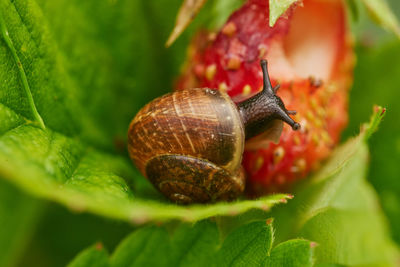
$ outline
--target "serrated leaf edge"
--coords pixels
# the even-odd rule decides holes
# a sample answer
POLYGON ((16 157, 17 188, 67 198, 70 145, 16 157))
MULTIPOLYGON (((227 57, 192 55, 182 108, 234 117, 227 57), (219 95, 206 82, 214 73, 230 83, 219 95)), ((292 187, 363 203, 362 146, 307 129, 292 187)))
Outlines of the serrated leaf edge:
POLYGON ((293 4, 302 0, 269 0, 269 26, 272 27, 274 26, 276 22, 289 8, 293 4), (275 8, 279 5, 284 8, 275 8))
POLYGON ((280 194, 272 195, 255 200, 250 200, 238 201, 231 203, 220 203, 208 205, 195 205, 188 207, 153 201, 140 200, 124 201, 113 201, 107 200, 95 201, 84 194, 71 188, 65 187, 55 182, 51 182, 47 181, 43 186, 33 188, 29 182, 13 175, 12 167, 7 168, 7 163, 4 159, 0 158, 0 164, 4 168, 0 168, 0 176, 8 180, 27 192, 37 197, 44 198, 59 203, 68 207, 75 212, 88 212, 103 216, 125 221, 135 224, 143 224, 152 221, 157 221, 161 222, 176 219, 188 222, 193 222, 211 217, 220 216, 234 216, 252 209, 259 209, 268 211, 275 205, 283 203, 292 198, 290 195, 280 194), (121 208, 115 209, 116 204, 121 208))

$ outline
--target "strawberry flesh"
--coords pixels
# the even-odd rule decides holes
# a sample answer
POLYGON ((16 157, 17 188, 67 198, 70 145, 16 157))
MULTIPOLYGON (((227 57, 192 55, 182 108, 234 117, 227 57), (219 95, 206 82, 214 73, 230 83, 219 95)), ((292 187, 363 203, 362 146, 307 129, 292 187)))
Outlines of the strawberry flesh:
POLYGON ((272 85, 280 84, 281 88, 278 93, 288 109, 299 112, 293 118, 303 126, 301 132, 293 132, 289 126, 285 126, 278 144, 269 143, 267 147, 254 150, 245 150, 243 164, 248 176, 248 192, 259 194, 266 192, 282 191, 292 182, 317 169, 321 161, 327 157, 339 140, 340 134, 347 122, 347 106, 348 90, 351 84, 354 56, 347 26, 344 5, 340 0, 321 1, 317 0, 305 0, 292 5, 273 27, 269 27, 269 5, 267 0, 249 0, 238 10, 234 12, 218 34, 199 32, 189 49, 185 71, 177 82, 177 89, 196 87, 206 87, 224 90, 237 102, 242 101, 262 89, 262 73, 259 66, 260 59, 264 58, 268 60, 272 85))

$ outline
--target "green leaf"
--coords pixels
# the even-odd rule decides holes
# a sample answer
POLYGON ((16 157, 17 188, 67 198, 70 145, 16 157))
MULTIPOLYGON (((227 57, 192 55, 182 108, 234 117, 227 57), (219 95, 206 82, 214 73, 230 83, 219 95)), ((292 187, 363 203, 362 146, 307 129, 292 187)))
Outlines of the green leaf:
POLYGON ((299 0, 269 0, 269 26, 272 27, 273 27, 280 16, 285 13, 288 8, 294 3, 298 1, 299 0))
POLYGON ((258 221, 246 224, 238 228, 227 237, 218 253, 218 266, 275 266, 313 266, 314 259, 313 258, 315 243, 306 240, 294 239, 279 244, 273 249, 274 239, 274 230, 272 226, 273 219, 269 219, 266 221, 258 221))
POLYGON ((23 194, 14 187, 8 184, 4 181, 0 179, 0 266, 14 266, 20 258, 36 227, 38 219, 42 213, 42 203, 23 194))
POLYGON ((212 2, 213 6, 209 8, 209 11, 207 12, 208 18, 205 24, 212 29, 215 30, 219 29, 225 24, 229 17, 235 10, 240 8, 246 1, 244 0, 232 0, 228 1, 220 0, 216 0, 212 1, 209 2, 212 2))
MULTIPOLYGON (((127 158, 117 151, 125 151, 126 133, 129 122, 137 110, 146 102, 170 87, 165 85, 171 83, 172 55, 167 56, 161 41, 166 35, 167 25, 173 24, 173 12, 160 12, 165 7, 178 7, 179 0, 160 2, 161 7, 149 2, 124 0, 99 2, 94 0, 82 1, 61 0, 57 2, 18 0, 0 2, 3 34, 0 39, 0 80, 5 81, 0 84, 0 176, 17 185, 24 190, 36 196, 58 202, 76 211, 87 211, 104 216, 136 223, 176 219, 194 221, 218 215, 233 215, 255 208, 267 209, 290 197, 286 195, 269 196, 258 200, 183 207, 166 202, 134 168, 127 158), (38 114, 43 118, 46 128, 38 127, 38 114), (147 17, 147 13, 155 14, 150 22, 147 17)), ((182 49, 177 45, 177 53, 182 54, 182 49)), ((178 65, 175 61, 172 66, 178 65)))
POLYGON ((324 167, 297 192, 295 200, 286 207, 277 211, 277 224, 284 227, 278 228, 277 235, 279 240, 284 240, 295 236, 305 238, 317 242, 316 255, 317 263, 328 263, 348 265, 378 265, 389 266, 396 262, 398 255, 398 250, 390 238, 385 220, 379 206, 375 192, 365 180, 367 171, 368 151, 366 140, 375 129, 383 117, 382 108, 376 107, 370 123, 362 127, 363 131, 359 136, 349 141, 338 149, 324 167))
POLYGON ((62 203, 75 210, 81 211, 85 210, 109 217, 137 223, 141 223, 151 220, 159 220, 178 219, 190 221, 195 221, 212 216, 221 215, 237 214, 253 208, 267 209, 291 197, 283 194, 265 197, 255 201, 239 201, 231 203, 221 203, 213 205, 199 205, 188 208, 154 200, 135 197, 131 189, 122 177, 134 177, 135 175, 130 166, 125 160, 102 153, 85 146, 79 142, 49 130, 42 130, 27 124, 23 124, 3 134, 0 138, 0 170, 3 175, 26 190, 38 196, 43 197, 62 203))
POLYGON ((135 232, 126 238, 118 247, 111 258, 111 266, 167 266, 170 261, 170 251, 171 251, 168 234, 165 229, 154 226, 152 227, 147 227, 135 232))
MULTIPOLYGON (((210 259, 214 256, 219 241, 217 228, 215 224, 208 221, 203 221, 192 226, 185 224, 181 224, 176 230, 171 239, 164 227, 150 226, 142 228, 134 232, 122 241, 108 261, 109 266, 203 266, 210 263, 210 259)), ((91 266, 103 261, 103 257, 99 260, 94 259, 100 253, 91 247, 76 257, 73 261, 77 266, 91 266), (93 258, 92 261, 87 261, 88 258, 93 258)))
POLYGON ((314 266, 314 247, 318 244, 306 240, 298 239, 294 239, 278 244, 272 251, 270 256, 267 261, 267 266, 276 267, 282 267, 289 266, 293 267, 314 266))
POLYGON ((260 266, 265 260, 271 251, 274 240, 272 225, 272 222, 267 223, 264 221, 260 221, 256 222, 250 223, 239 228, 226 238, 219 253, 219 266, 260 266))
POLYGON ((106 251, 105 251, 100 243, 86 249, 77 255, 75 259, 72 262, 68 264, 68 267, 106 267, 110 266, 109 261, 109 257, 106 251))
POLYGON ((359 129, 359 121, 365 120, 368 115, 367 112, 372 104, 377 103, 384 105, 387 109, 387 114, 379 127, 379 131, 372 136, 369 141, 371 156, 369 175, 369 179, 379 194, 380 198, 380 202, 390 222, 392 235, 397 242, 400 243, 400 196, 399 169, 398 164, 400 161, 400 125, 398 122, 398 117, 400 113, 400 108, 398 101, 400 94, 398 87, 400 83, 400 78, 398 74, 400 70, 400 41, 396 41, 368 49, 360 47, 357 50, 358 62, 355 72, 355 82, 350 97, 353 101, 350 102, 350 117, 349 126, 344 135, 345 137, 351 135, 359 129))
POLYGON ((205 4, 206 0, 184 0, 181 6, 177 16, 174 28, 169 37, 166 43, 166 46, 169 47, 174 42, 190 23, 195 17, 202 7, 205 4))
POLYGON ((22 87, 24 88, 29 105, 32 112, 32 115, 36 120, 39 124, 42 129, 45 129, 45 126, 43 120, 37 110, 36 106, 32 97, 31 91, 27 80, 26 74, 13 43, 9 36, 8 30, 6 27, 2 12, 0 9, 0 28, 1 34, 12 55, 15 62, 18 68, 21 81, 22 81, 22 87))
POLYGON ((400 26, 398 21, 396 17, 391 10, 389 6, 385 0, 362 0, 362 2, 366 7, 372 19, 377 23, 387 30, 392 32, 395 33, 400 39, 400 26))
POLYGON ((356 0, 346 0, 347 7, 350 12, 351 15, 353 20, 356 21, 358 21, 360 16, 359 12, 359 8, 358 3, 360 3, 356 0))
POLYGON ((186 224, 182 225, 176 230, 172 239, 171 266, 205 266, 215 261, 214 257, 220 240, 218 230, 215 223, 211 223, 210 221, 201 221, 196 224, 195 227, 186 224))
POLYGON ((216 250, 219 239, 217 229, 215 224, 208 221, 203 221, 193 225, 181 224, 176 230, 170 239, 165 229, 161 227, 152 226, 143 228, 133 233, 122 242, 111 257, 111 266, 202 266, 211 262, 216 250))
POLYGON ((175 25, 167 41, 166 46, 168 47, 172 45, 178 37, 182 35, 185 30, 191 35, 193 34, 193 28, 188 30, 189 26, 194 24, 194 28, 199 27, 203 28, 205 27, 213 31, 219 30, 224 24, 232 13, 246 2, 245 0, 231 0, 227 1, 223 0, 214 0, 212 1, 198 0, 196 1, 187 1, 183 2, 177 15, 175 25))
MULTIPOLYGON (((111 257, 109 266, 204 266, 208 265, 215 266, 258 266, 262 265, 271 266, 312 266, 313 258, 314 243, 304 240, 295 239, 280 244, 273 249, 273 233, 272 220, 255 222, 244 225, 229 235, 223 243, 221 248, 217 251, 220 241, 216 224, 209 221, 199 222, 193 226, 185 224, 179 225, 170 238, 163 227, 150 226, 135 231, 121 243, 111 257)), ((79 254, 72 262, 77 266, 91 266, 103 261, 103 256, 92 247, 79 254), (87 261, 91 257, 94 261, 87 261), (99 260, 93 259, 99 256, 99 260)))

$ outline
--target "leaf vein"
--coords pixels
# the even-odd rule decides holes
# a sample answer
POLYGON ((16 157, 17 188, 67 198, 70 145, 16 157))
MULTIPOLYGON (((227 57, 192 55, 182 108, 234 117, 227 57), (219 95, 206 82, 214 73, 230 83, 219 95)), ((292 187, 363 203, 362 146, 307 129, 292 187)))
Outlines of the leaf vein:
POLYGON ((196 236, 193 236, 192 240, 196 240, 193 242, 191 242, 189 246, 186 246, 186 247, 181 255, 183 256, 179 257, 178 261, 176 265, 177 266, 183 266, 181 265, 182 263, 184 258, 188 253, 197 243, 199 239, 199 238, 203 233, 200 231, 199 231, 194 235, 196 236))
POLYGON ((243 252, 248 249, 248 248, 253 241, 255 241, 258 237, 259 239, 259 234, 263 232, 264 232, 265 229, 263 228, 255 235, 254 236, 247 244, 246 246, 241 249, 239 253, 238 252, 236 256, 235 254, 235 257, 231 260, 227 266, 232 266, 235 261, 236 263, 236 260, 242 256, 243 256, 243 252))
POLYGON ((71 173, 66 179, 64 183, 64 185, 67 181, 71 180, 79 168, 79 166, 83 160, 86 156, 88 152, 88 150, 86 147, 83 152, 80 154, 79 158, 76 162, 76 164, 70 169, 72 170, 71 173))
MULTIPOLYGON (((3 14, 0 8, 0 30, 3 38, 13 57, 15 63, 18 69, 19 75, 22 83, 22 87, 24 88, 32 114, 35 119, 39 124, 42 129, 46 129, 44 122, 37 109, 34 101, 24 68, 20 60, 16 50, 12 41, 9 35, 4 19, 3 14)), ((15 9, 19 15, 18 11, 15 9)))

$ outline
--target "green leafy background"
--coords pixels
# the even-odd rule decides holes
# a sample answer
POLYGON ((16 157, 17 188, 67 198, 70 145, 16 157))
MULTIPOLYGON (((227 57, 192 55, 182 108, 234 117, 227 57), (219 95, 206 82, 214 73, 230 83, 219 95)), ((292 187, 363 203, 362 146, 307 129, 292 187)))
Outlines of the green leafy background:
MULTIPOLYGON (((400 79, 400 42, 370 23, 362 6, 354 16, 358 21, 352 26, 358 40, 357 47, 358 62, 355 72, 355 83, 351 93, 350 124, 343 136, 343 141, 359 134, 361 123, 369 120, 372 104, 384 105, 388 111, 377 132, 368 141, 371 154, 369 159, 367 145, 363 135, 346 143, 327 163, 325 167, 297 189, 293 201, 285 195, 270 196, 256 201, 239 201, 235 203, 192 207, 179 207, 165 202, 132 167, 125 152, 126 134, 128 123, 141 106, 158 95, 169 91, 183 61, 190 36, 199 26, 218 27, 241 1, 208 1, 198 17, 170 48, 163 47, 172 28, 181 0, 142 1, 126 0, 111 1, 45 0, 0 0, 0 10, 8 33, 24 71, 37 108, 47 128, 43 131, 35 120, 23 87, 17 65, 4 39, 0 37, 0 178, 0 204, 0 266, 62 266, 73 260, 70 266, 116 266, 152 264, 174 265, 200 264, 214 258, 220 266, 234 261, 238 265, 248 262, 270 266, 307 266, 313 263, 328 264, 386 266, 394 264, 400 258, 394 241, 400 243, 400 188, 398 163, 400 159, 399 108, 396 104, 400 79), (234 217, 216 217, 213 221, 205 220, 194 225, 177 221, 195 221, 218 215, 233 215, 244 213, 234 217), (143 227, 133 232, 137 224, 156 220, 156 225, 143 227), (278 203, 282 204, 270 212, 270 208, 278 203)), ((400 4, 394 0, 390 4, 394 12, 400 15, 400 4)))

